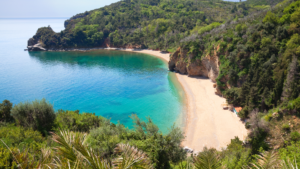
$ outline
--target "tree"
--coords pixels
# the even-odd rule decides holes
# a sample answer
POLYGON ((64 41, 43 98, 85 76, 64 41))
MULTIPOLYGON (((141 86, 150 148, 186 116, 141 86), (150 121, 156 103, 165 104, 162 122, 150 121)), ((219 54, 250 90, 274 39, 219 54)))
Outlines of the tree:
POLYGON ((11 122, 13 119, 12 115, 11 117, 12 102, 11 104, 9 100, 5 100, 1 103, 3 104, 0 104, 0 122, 11 122))
POLYGON ((276 15, 270 11, 269 11, 263 20, 264 23, 269 22, 273 24, 277 24, 279 19, 278 19, 276 15))
POLYGON ((267 123, 262 119, 260 118, 258 109, 255 109, 251 112, 249 121, 251 128, 250 126, 250 130, 251 132, 249 133, 250 143, 252 147, 252 153, 258 153, 258 151, 261 147, 262 148, 265 150, 269 148, 268 144, 265 141, 265 139, 269 131, 267 123))
POLYGON ((22 103, 22 102, 14 106, 11 111, 14 118, 15 119, 17 124, 26 127, 32 128, 33 130, 37 130, 41 132, 43 135, 47 135, 48 132, 51 131, 54 125, 55 115, 53 105, 52 105, 44 99, 40 100, 36 100, 31 102, 26 102, 22 103))
POLYGON ((297 58, 296 56, 293 56, 292 62, 291 62, 288 70, 287 79, 284 85, 282 96, 281 100, 283 101, 287 101, 291 99, 294 99, 298 97, 300 92, 299 89, 300 84, 299 79, 300 81, 299 74, 299 67, 298 63, 297 58))

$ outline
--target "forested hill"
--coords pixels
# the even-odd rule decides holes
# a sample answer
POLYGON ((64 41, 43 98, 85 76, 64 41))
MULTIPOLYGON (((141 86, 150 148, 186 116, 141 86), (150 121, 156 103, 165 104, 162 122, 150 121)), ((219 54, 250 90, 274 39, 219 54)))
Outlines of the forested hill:
POLYGON ((32 39, 29 40, 28 47, 39 42, 47 49, 51 48, 96 47, 107 45, 118 47, 128 47, 147 48, 174 51, 179 45, 180 40, 193 33, 202 33, 210 30, 228 21, 245 17, 251 13, 266 9, 270 7, 269 5, 280 0, 265 0, 258 3, 257 0, 250 0, 246 2, 238 3, 219 0, 128 0, 124 0, 105 7, 79 14, 74 16, 65 22, 66 29, 59 33, 54 33, 50 27, 40 28, 32 39))
POLYGON ((300 127, 298 122, 300 114, 300 8, 300 0, 286 0, 267 10, 250 14, 242 19, 234 20, 203 34, 192 34, 181 41, 180 48, 170 56, 169 68, 178 72, 192 76, 204 76, 208 77, 217 83, 217 87, 216 93, 227 98, 228 103, 243 108, 238 114, 240 118, 249 120, 251 125, 245 125, 252 131, 248 138, 252 148, 257 147, 251 150, 257 153, 260 147, 264 149, 275 148, 289 145, 292 140, 294 134, 299 135, 300 127), (257 123, 253 124, 254 118, 257 123))

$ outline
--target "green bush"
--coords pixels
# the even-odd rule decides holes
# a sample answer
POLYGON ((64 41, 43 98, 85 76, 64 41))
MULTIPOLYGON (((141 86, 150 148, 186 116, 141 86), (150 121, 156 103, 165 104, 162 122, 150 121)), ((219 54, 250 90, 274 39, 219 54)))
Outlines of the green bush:
POLYGON ((246 122, 245 125, 246 129, 250 129, 251 125, 249 122, 246 122))
POLYGON ((55 115, 54 110, 52 105, 44 99, 40 100, 36 100, 31 102, 32 103, 28 102, 20 103, 14 106, 11 111, 12 115, 16 121, 17 124, 23 126, 23 127, 32 128, 33 130, 37 130, 44 134, 45 136, 52 129, 54 125, 55 115))
POLYGON ((272 41, 270 38, 264 37, 261 41, 261 48, 264 47, 269 46, 267 45, 271 45, 272 41))
POLYGON ((93 113, 85 113, 79 114, 79 111, 58 110, 58 111, 56 114, 56 118, 55 123, 57 128, 60 129, 67 130, 84 132, 88 132, 90 129, 99 127, 100 126, 101 126, 105 119, 103 117, 99 116, 97 116, 93 113))
POLYGON ((291 140, 294 141, 299 141, 300 139, 300 133, 296 131, 292 132, 291 133, 291 140))
POLYGON ((1 103, 3 104, 0 103, 0 122, 9 122, 13 121, 13 117, 11 115, 12 103, 9 102, 11 101, 5 100, 1 103))
MULTIPOLYGON (((0 139, 5 142, 6 145, 10 147, 25 148, 29 148, 32 150, 40 150, 45 140, 45 139, 40 132, 32 130, 33 129, 27 129, 23 127, 19 126, 15 126, 12 124, 11 124, 4 126, 0 127, 0 139)), ((6 148, 6 146, 2 144, 1 140, 0 142, 0 147, 6 148)))
POLYGON ((300 112, 300 97, 298 97, 298 98, 289 102, 287 106, 287 109, 291 111, 292 110, 297 110, 295 111, 300 112))
POLYGON ((270 11, 269 11, 263 20, 264 23, 269 22, 275 24, 277 24, 279 19, 277 18, 275 14, 270 11))
POLYGON ((295 162, 296 160, 298 166, 300 166, 300 141, 296 142, 292 142, 291 144, 284 148, 279 149, 279 153, 281 158, 284 159, 288 158, 291 159, 295 159, 295 162))
POLYGON ((290 125, 288 124, 284 124, 283 123, 282 128, 284 131, 289 131, 290 129, 290 125))
MULTIPOLYGON (((17 169, 18 167, 17 163, 14 161, 12 153, 5 147, 0 147, 0 167, 1 169, 5 169, 9 168, 12 169, 17 169)), ((15 148, 10 149, 14 152, 15 152, 18 150, 15 148)), ((0 142, 0 146, 2 143, 3 142, 0 142)))
POLYGON ((200 35, 206 32, 210 31, 216 27, 220 26, 221 24, 217 22, 213 22, 215 23, 211 23, 211 24, 204 27, 201 27, 198 32, 199 35, 200 33, 200 35))
POLYGON ((238 113, 238 117, 242 118, 240 119, 244 119, 248 118, 248 113, 249 115, 248 109, 249 108, 245 107, 239 112, 238 113))

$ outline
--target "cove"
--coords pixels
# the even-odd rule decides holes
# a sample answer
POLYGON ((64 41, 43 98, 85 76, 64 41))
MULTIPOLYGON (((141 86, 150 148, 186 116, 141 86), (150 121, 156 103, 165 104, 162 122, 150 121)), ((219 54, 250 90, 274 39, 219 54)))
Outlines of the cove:
POLYGON ((162 60, 153 56, 137 53, 103 50, 84 52, 28 52, 24 51, 27 41, 35 32, 38 27, 50 25, 57 32, 63 29, 63 25, 64 19, 15 19, 11 20, 7 19, 0 20, 0 99, 1 103, 5 99, 10 100, 13 104, 17 104, 21 102, 45 98, 54 105, 55 110, 61 109, 66 110, 80 110, 80 113, 85 112, 94 113, 109 118, 115 123, 119 122, 132 129, 132 121, 128 116, 134 113, 144 120, 149 116, 162 132, 167 132, 170 127, 175 123, 182 124, 178 119, 182 119, 184 107, 184 93, 174 73, 168 71, 167 64, 162 60))
MULTIPOLYGON (((116 51, 98 50, 100 51, 80 52, 29 52, 29 55, 32 60, 29 72, 30 76, 26 76, 19 82, 23 84, 17 87, 22 89, 19 91, 14 91, 14 95, 11 99, 14 103, 22 101, 45 98, 53 104, 55 109, 72 110, 80 110, 80 112, 85 112, 94 113, 110 119, 115 123, 119 122, 132 129, 132 122, 129 116, 134 113, 144 120, 149 117, 157 124, 162 131, 166 132, 176 121, 183 109, 181 92, 179 87, 176 87, 176 80, 173 73, 168 71, 166 63, 158 58, 144 54, 116 51), (28 97, 19 97, 23 95, 28 97)), ((1 92, 2 96, 10 97, 12 93, 1 92)), ((12 85, 13 81, 8 81, 5 85, 12 85)))

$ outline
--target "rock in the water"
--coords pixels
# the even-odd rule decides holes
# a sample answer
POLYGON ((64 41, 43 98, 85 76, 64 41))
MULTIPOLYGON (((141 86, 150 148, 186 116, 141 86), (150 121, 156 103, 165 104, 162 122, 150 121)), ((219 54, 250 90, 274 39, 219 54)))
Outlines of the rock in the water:
POLYGON ((28 47, 28 51, 47 51, 47 49, 43 47, 41 47, 43 46, 39 43, 36 44, 32 46, 28 46, 27 49, 28 47))

